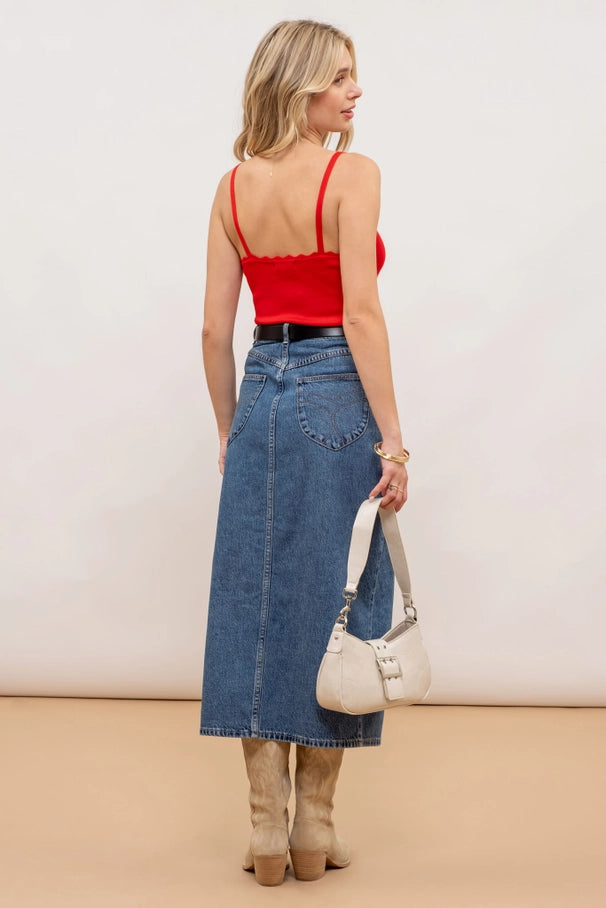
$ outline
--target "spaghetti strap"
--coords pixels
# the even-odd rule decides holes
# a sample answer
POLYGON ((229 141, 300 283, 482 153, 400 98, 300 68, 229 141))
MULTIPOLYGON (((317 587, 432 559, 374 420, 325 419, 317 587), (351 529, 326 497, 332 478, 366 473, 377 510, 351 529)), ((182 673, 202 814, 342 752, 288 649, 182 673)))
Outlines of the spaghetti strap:
POLYGON ((317 249, 318 253, 324 253, 322 222, 322 212, 324 196, 329 178, 337 159, 343 152, 337 151, 332 156, 326 168, 320 187, 316 209, 316 223, 317 249))
POLYGON ((251 256, 250 250, 246 243, 246 242, 240 228, 237 213, 235 194, 235 175, 240 163, 232 169, 230 180, 230 194, 232 214, 234 226, 247 256, 251 256))

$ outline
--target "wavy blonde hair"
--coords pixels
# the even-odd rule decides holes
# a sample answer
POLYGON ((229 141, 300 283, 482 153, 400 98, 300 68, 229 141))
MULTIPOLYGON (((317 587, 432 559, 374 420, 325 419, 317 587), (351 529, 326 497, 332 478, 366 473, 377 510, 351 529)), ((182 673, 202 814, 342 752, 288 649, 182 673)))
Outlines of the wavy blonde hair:
MULTIPOLYGON (((329 88, 338 70, 344 48, 350 53, 352 60, 352 77, 357 78, 354 47, 351 39, 334 26, 309 20, 281 21, 265 35, 254 54, 246 76, 243 97, 243 128, 234 144, 234 155, 242 162, 248 156, 274 154, 290 146, 306 133, 308 127, 307 108, 310 97, 329 88)), ((353 128, 340 135, 337 150, 347 150, 353 138, 353 128)), ((322 141, 325 146, 332 133, 322 135, 322 141)))

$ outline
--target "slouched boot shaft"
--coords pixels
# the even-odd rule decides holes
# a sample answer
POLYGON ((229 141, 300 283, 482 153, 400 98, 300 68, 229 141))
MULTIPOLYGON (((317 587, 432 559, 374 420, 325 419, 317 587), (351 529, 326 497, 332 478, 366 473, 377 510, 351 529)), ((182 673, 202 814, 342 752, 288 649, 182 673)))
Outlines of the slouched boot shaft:
POLYGON ((257 882, 266 886, 277 885, 283 882, 289 845, 288 832, 288 812, 287 807, 291 789, 289 770, 289 743, 262 739, 242 739, 243 748, 250 788, 251 821, 253 826, 250 847, 243 865, 245 870, 254 870, 257 882))
POLYGON ((296 877, 301 880, 315 880, 323 876, 327 866, 342 868, 351 863, 348 847, 335 831, 332 819, 333 800, 343 756, 343 748, 314 748, 297 744, 297 762, 295 778, 296 812, 290 839, 291 856, 296 877))

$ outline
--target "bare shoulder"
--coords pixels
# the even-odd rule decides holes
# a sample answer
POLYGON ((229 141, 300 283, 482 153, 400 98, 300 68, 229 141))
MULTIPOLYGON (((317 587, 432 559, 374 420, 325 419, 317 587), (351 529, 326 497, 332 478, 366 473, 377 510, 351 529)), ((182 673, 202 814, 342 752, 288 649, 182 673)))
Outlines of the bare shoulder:
POLYGON ((380 181, 380 171, 378 166, 374 160, 362 154, 348 152, 340 156, 339 163, 339 169, 348 176, 366 180, 380 181))
POLYGON ((381 183, 379 166, 371 158, 357 153, 346 153, 341 156, 334 172, 336 176, 335 185, 335 190, 338 195, 340 206, 380 205, 381 183))
POLYGON ((220 198, 223 196, 228 196, 231 177, 233 171, 233 167, 221 177, 217 186, 216 197, 220 198))
POLYGON ((230 209, 230 182, 233 169, 224 174, 220 179, 217 186, 212 207, 214 215, 220 214, 222 219, 226 218, 230 209))

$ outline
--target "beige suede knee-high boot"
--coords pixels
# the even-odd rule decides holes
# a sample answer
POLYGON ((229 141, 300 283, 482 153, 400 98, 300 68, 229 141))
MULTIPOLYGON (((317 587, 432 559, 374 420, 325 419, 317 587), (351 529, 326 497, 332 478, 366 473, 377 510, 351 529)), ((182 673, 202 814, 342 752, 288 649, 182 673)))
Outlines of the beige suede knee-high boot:
POLYGON ((256 739, 242 739, 243 748, 250 787, 251 820, 253 829, 250 846, 243 865, 245 870, 254 870, 257 883, 268 886, 278 885, 283 882, 287 861, 288 845, 288 813, 287 808, 291 787, 289 771, 289 743, 272 740, 256 739))
POLYGON ((343 748, 317 748, 297 745, 297 762, 295 778, 296 812, 290 840, 290 850, 295 876, 300 880, 316 880, 324 875, 326 867, 345 867, 350 863, 349 848, 335 832, 332 820, 333 798, 343 757, 343 748))

